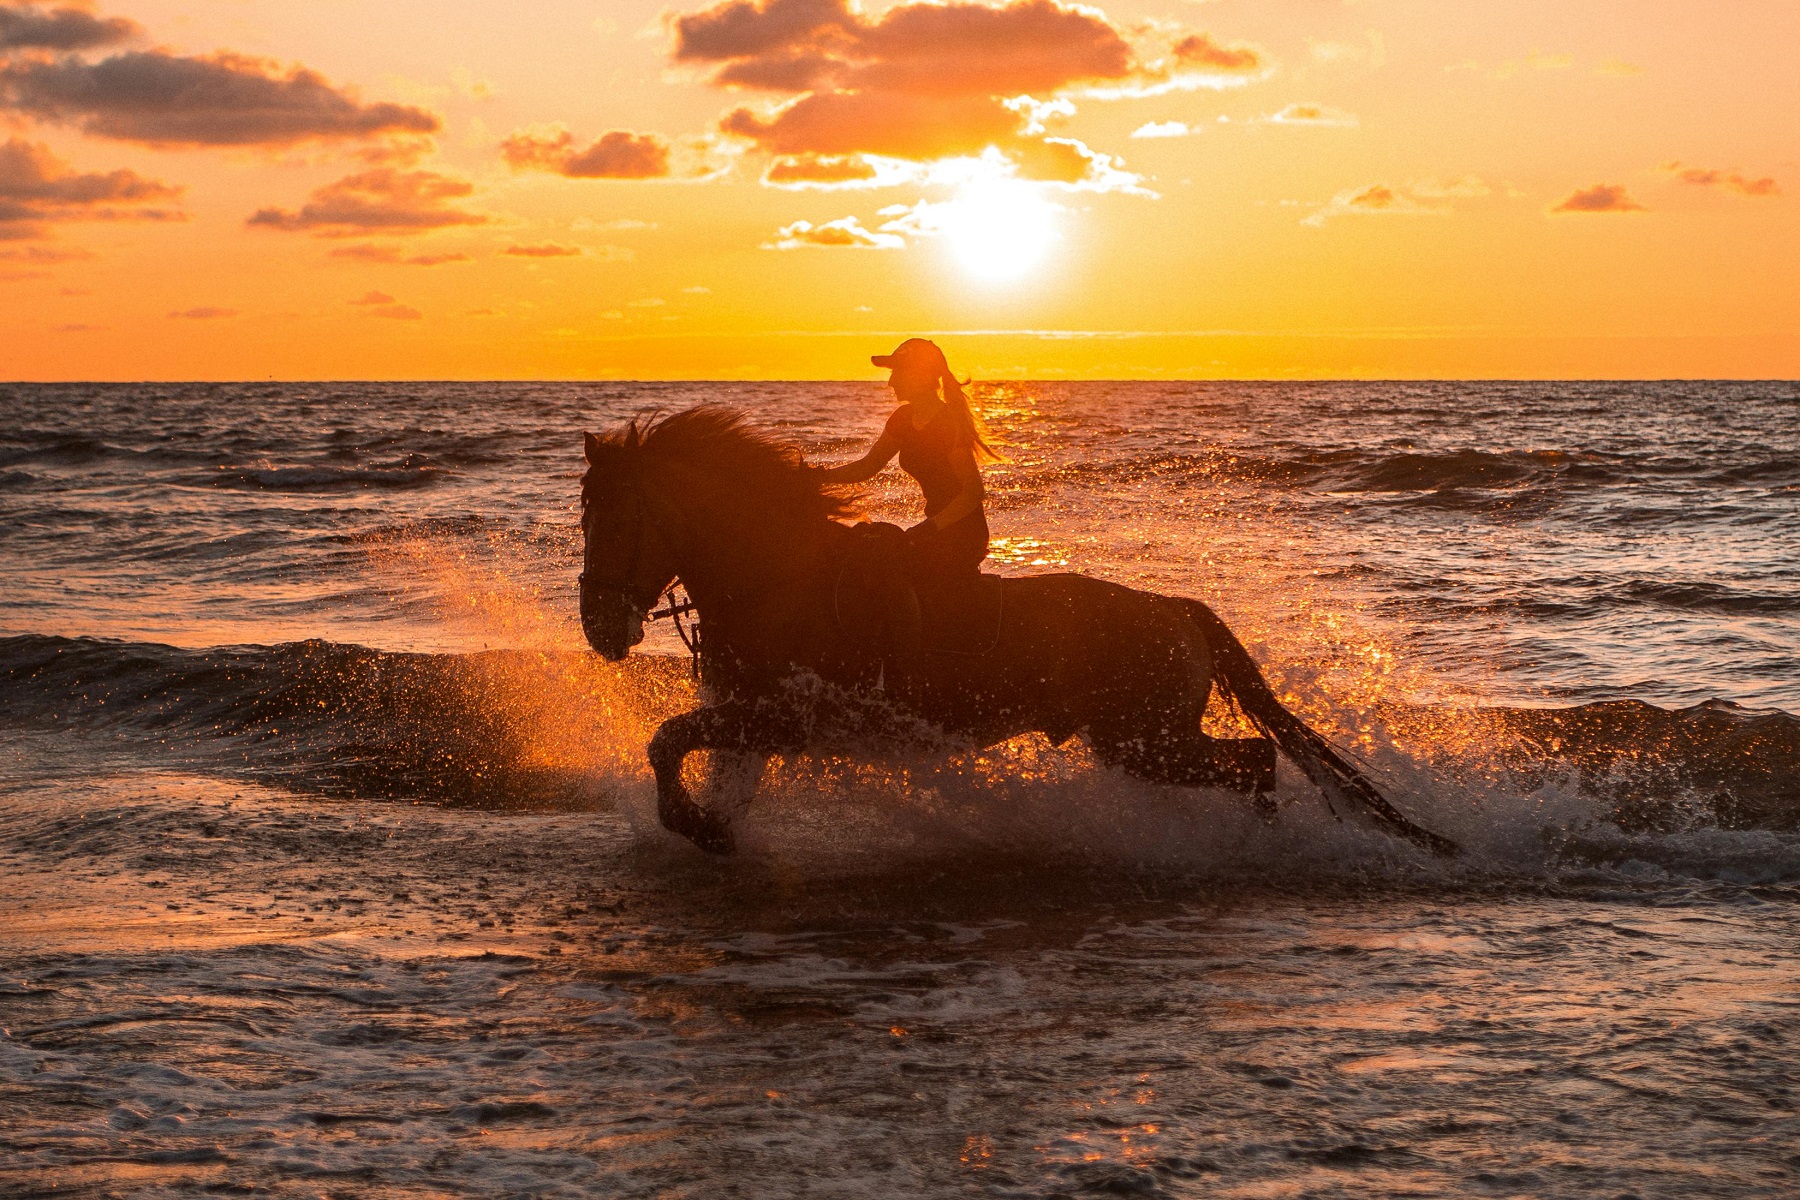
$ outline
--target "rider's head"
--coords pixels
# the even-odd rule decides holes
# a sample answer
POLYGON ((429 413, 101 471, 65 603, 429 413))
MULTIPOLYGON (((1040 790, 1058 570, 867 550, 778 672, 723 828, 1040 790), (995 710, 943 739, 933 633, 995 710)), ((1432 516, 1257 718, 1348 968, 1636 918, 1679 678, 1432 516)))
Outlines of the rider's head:
POLYGON ((962 382, 951 372, 943 352, 933 341, 921 338, 910 338, 902 342, 891 354, 871 356, 873 365, 890 368, 888 386, 894 390, 897 399, 907 403, 928 396, 934 398, 940 396, 975 449, 976 455, 998 460, 1001 456, 988 440, 983 424, 972 408, 962 382))
POLYGON ((873 365, 890 368, 889 386, 903 399, 920 392, 928 392, 935 396, 940 380, 953 378, 942 350, 934 342, 921 338, 910 338, 902 342, 891 354, 871 356, 873 365))

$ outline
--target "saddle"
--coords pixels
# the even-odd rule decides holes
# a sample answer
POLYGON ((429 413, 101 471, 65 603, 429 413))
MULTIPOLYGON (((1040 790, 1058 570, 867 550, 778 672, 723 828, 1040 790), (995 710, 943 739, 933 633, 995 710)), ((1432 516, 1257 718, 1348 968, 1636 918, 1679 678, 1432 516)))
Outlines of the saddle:
POLYGON ((888 668, 903 669, 930 655, 984 657, 998 645, 1004 617, 1004 581, 996 575, 974 574, 946 577, 918 569, 903 530, 887 522, 869 522, 852 527, 835 585, 833 601, 839 629, 888 668))

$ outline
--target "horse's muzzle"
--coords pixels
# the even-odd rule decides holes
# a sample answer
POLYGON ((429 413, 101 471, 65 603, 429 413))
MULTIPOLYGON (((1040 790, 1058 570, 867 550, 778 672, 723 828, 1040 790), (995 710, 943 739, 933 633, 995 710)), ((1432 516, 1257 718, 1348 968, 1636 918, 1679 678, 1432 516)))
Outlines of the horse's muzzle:
POLYGON ((580 608, 582 630, 590 646, 609 661, 620 661, 628 655, 630 648, 643 641, 645 613, 621 592, 595 589, 582 591, 580 608))

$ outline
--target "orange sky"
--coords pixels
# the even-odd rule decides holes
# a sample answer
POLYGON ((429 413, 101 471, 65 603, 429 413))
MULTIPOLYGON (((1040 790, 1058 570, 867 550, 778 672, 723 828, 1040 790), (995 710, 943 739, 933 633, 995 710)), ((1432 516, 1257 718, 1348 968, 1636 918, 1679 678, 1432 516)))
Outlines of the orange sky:
POLYGON ((1669 0, 1452 3, 1436 0, 1269 0, 851 4, 846 0, 591 2, 132 0, 73 7, 0 2, 0 379, 874 377, 866 356, 913 332, 937 335, 957 369, 983 377, 1787 377, 1800 376, 1800 70, 1800 4, 1751 0, 1724 9, 1669 0))

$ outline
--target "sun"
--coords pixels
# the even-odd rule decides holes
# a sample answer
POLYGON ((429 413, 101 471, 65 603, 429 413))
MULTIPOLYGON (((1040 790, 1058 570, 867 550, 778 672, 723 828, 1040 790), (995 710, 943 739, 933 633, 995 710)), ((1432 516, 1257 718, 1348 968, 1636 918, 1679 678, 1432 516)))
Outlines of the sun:
POLYGON ((942 204, 938 215, 945 238, 953 256, 969 274, 985 282, 1001 282, 1021 277, 1040 263, 1058 235, 1055 220, 1057 206, 1046 198, 1038 187, 1015 179, 985 179, 965 183, 952 199, 942 204))

